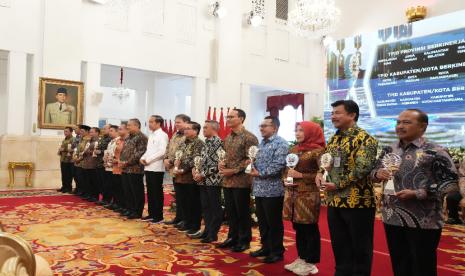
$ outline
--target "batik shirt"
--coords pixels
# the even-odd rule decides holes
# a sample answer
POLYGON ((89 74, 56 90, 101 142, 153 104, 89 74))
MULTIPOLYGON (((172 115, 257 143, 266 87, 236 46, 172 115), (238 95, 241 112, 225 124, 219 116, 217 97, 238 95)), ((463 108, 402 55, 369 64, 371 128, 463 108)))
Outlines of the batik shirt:
POLYGON ((112 140, 110 136, 108 135, 103 135, 105 136, 101 136, 99 140, 97 150, 101 151, 99 152, 101 153, 97 154, 97 168, 103 168, 104 166, 103 158, 105 150, 107 149, 108 145, 111 141, 112 140))
POLYGON ((193 179, 192 170, 194 167, 194 158, 201 155, 204 146, 204 142, 197 137, 191 139, 186 138, 183 143, 179 145, 178 150, 181 150, 183 152, 182 156, 180 160, 179 170, 182 170, 182 173, 176 174, 176 183, 180 183, 189 184, 196 183, 193 179))
POLYGON ((76 153, 75 166, 80 167, 82 167, 83 155, 85 150, 88 144, 90 146, 89 140, 90 142, 90 136, 85 136, 87 137, 81 137, 79 142, 76 147, 76 153))
MULTIPOLYGON (((184 143, 185 137, 179 130, 170 140, 167 146, 167 147, 164 159, 168 159, 173 166, 174 164, 175 158, 175 154, 180 144, 184 143)), ((174 167, 172 167, 169 171, 170 175, 174 176, 173 171, 174 167)))
POLYGON ((218 136, 215 136, 210 138, 206 138, 205 142, 205 146, 202 151, 202 160, 200 173, 205 177, 204 181, 198 183, 199 185, 214 186, 222 186, 222 178, 219 173, 218 166, 219 159, 217 153, 218 149, 223 149, 223 143, 218 136))
POLYGON ((286 159, 289 149, 289 145, 287 141, 279 136, 275 135, 271 137, 263 139, 259 145, 259 149, 254 165, 259 174, 259 176, 253 178, 253 195, 257 197, 277 197, 284 196, 284 187, 282 179, 282 173, 286 166, 286 159))
POLYGON ((84 150, 82 154, 83 159, 82 160, 81 165, 83 169, 96 169, 97 167, 98 159, 94 155, 94 153, 96 142, 98 142, 98 138, 91 138, 86 144, 84 148, 84 150))
POLYGON ((398 171, 394 173, 393 178, 395 190, 397 192, 408 189, 416 191, 416 198, 406 200, 402 200, 393 195, 383 194, 382 205, 382 214, 383 222, 391 225, 425 229, 439 229, 443 227, 444 223, 443 212, 442 208, 443 204, 443 197, 447 193, 458 189, 458 177, 456 169, 453 162, 447 152, 441 147, 436 144, 420 138, 407 145, 403 146, 399 142, 395 143, 388 147, 384 148, 376 167, 370 175, 375 179, 376 171, 383 167, 382 159, 386 153, 393 153, 401 157, 402 160, 398 171))
POLYGON ((144 174, 144 166, 140 163, 140 159, 145 152, 147 147, 148 139, 143 133, 139 132, 135 134, 131 134, 125 139, 124 146, 121 153, 120 160, 126 163, 126 165, 123 169, 123 173, 134 174, 144 174))
POLYGON ((74 139, 71 135, 71 137, 67 138, 64 139, 61 144, 59 153, 60 157, 60 162, 67 163, 71 163, 73 162, 72 158, 73 152, 72 144, 73 144, 74 139))
POLYGON ((237 132, 232 131, 225 139, 224 146, 226 154, 225 167, 228 169, 236 169, 240 171, 232 176, 224 177, 223 180, 223 187, 230 188, 250 188, 252 181, 252 177, 244 172, 247 166, 248 155, 248 151, 251 146, 258 146, 258 141, 255 135, 248 131, 243 127, 237 132))
POLYGON ((364 130, 356 126, 344 131, 337 131, 335 135, 329 140, 324 153, 330 153, 333 158, 333 164, 329 172, 329 182, 336 184, 336 190, 325 193, 327 205, 331 207, 348 208, 371 208, 375 207, 375 203, 373 187, 369 175, 375 165, 377 153, 377 141, 364 130))

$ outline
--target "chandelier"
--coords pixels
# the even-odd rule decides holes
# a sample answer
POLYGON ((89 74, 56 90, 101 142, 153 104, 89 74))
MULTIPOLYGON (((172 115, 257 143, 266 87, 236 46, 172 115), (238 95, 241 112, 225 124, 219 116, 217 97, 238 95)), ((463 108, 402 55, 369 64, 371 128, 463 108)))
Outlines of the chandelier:
POLYGON ((135 92, 135 90, 127 88, 123 86, 123 68, 121 68, 120 71, 120 86, 118 87, 113 89, 112 96, 118 98, 121 103, 127 99, 128 97, 129 99, 130 94, 135 92))
POLYGON ((341 12, 335 5, 334 0, 297 0, 295 7, 290 13, 289 11, 288 20, 290 31, 295 34, 306 38, 317 38, 328 34, 333 31, 339 21, 341 12))

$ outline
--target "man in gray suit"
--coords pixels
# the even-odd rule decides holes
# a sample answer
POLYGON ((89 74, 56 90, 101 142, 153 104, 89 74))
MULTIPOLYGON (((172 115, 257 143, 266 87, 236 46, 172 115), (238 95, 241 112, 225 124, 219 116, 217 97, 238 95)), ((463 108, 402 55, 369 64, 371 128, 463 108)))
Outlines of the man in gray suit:
POLYGON ((76 108, 70 104, 66 103, 67 95, 67 91, 65 87, 61 87, 57 89, 56 96, 56 103, 50 103, 46 105, 45 114, 45 124, 71 125, 76 124, 76 108))

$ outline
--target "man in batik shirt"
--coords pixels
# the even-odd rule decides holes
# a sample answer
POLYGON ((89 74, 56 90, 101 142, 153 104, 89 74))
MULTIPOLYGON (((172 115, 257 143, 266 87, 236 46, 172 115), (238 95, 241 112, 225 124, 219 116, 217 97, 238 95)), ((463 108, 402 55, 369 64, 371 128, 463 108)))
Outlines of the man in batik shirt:
POLYGON ((121 153, 119 165, 121 166, 123 174, 122 173, 123 188, 127 197, 127 204, 128 212, 122 214, 131 219, 136 219, 142 217, 145 202, 144 181, 143 183, 144 167, 140 163, 140 159, 146 151, 148 139, 140 130, 141 124, 138 119, 129 119, 127 126, 129 133, 128 137, 125 140, 124 146, 121 153))
POLYGON ((458 190, 458 176, 453 162, 445 149, 432 142, 426 141, 423 137, 428 124, 428 115, 419 109, 407 109, 400 114, 397 121, 396 130, 399 141, 385 148, 376 167, 371 174, 372 178, 377 181, 386 181, 393 177, 394 191, 385 188, 382 203, 382 214, 391 260, 392 267, 395 275, 437 275, 436 263, 437 258, 436 253, 444 223, 443 212, 443 200, 446 193, 458 190), (401 162, 393 173, 386 168, 382 161, 388 153, 392 157, 398 157, 401 162))
POLYGON ((317 185, 324 185, 326 200, 328 207, 328 221, 332 246, 336 264, 336 275, 371 275, 371 270, 373 247, 373 239, 375 208, 375 201, 373 187, 369 179, 369 174, 374 167, 377 153, 377 141, 364 130, 357 126, 359 111, 358 105, 353 100, 342 100, 332 103, 333 110, 331 117, 333 125, 337 130, 334 136, 329 139, 325 152, 332 156, 332 165, 329 169, 329 180, 322 182, 322 171, 317 175, 316 180, 317 185))

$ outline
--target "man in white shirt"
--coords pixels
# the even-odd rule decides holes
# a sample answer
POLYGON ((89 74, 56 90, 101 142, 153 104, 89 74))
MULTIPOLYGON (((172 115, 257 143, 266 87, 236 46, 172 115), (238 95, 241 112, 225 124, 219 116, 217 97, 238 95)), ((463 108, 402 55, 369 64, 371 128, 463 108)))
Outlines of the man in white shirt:
POLYGON ((148 216, 144 217, 142 220, 153 222, 155 223, 163 221, 163 205, 164 201, 163 184, 163 180, 165 168, 163 162, 164 157, 169 138, 166 133, 161 129, 164 119, 158 115, 152 115, 149 119, 149 126, 150 132, 146 151, 140 160, 140 163, 145 166, 146 185, 147 189, 148 207, 148 216))

